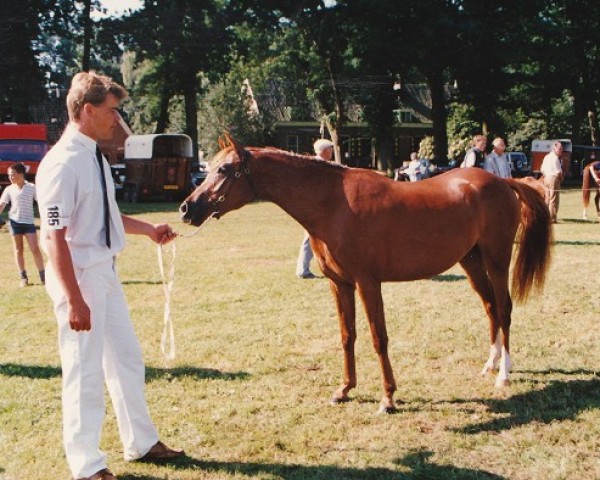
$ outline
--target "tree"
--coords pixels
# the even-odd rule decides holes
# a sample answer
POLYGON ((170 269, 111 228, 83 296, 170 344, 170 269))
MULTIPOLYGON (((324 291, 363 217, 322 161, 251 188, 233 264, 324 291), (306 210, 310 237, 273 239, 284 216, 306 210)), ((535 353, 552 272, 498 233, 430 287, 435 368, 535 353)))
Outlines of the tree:
POLYGON ((169 127, 169 102, 177 95, 182 95, 185 114, 185 131, 196 146, 198 141, 197 118, 198 105, 197 97, 202 87, 201 77, 216 77, 225 67, 227 58, 229 37, 227 12, 218 0, 158 0, 145 2, 144 8, 125 18, 112 21, 112 29, 120 29, 121 35, 114 38, 113 42, 126 44, 128 49, 136 53, 133 59, 135 65, 130 67, 130 73, 139 66, 144 74, 129 77, 139 83, 130 85, 133 95, 150 95, 158 100, 153 102, 156 108, 156 117, 155 132, 160 133, 169 127))
MULTIPOLYGON (((455 2, 444 0, 406 0, 400 3, 392 0, 363 0, 352 3, 352 16, 359 27, 359 34, 352 43, 357 55, 364 64, 362 68, 363 72, 371 72, 381 78, 389 78, 386 89, 390 89, 394 79, 399 79, 402 85, 413 78, 424 79, 427 83, 431 92, 435 158, 438 163, 445 163, 447 150, 446 115, 446 87, 449 71, 457 46, 457 13, 458 7, 455 2)), ((381 117, 389 122, 389 114, 382 110, 381 117)))
POLYGON ((45 1, 25 0, 21 2, 3 2, 2 13, 0 17, 0 47, 2 51, 2 59, 0 65, 0 112, 2 121, 8 120, 25 123, 30 121, 29 108, 32 102, 38 101, 43 97, 44 89, 44 75, 36 60, 36 56, 41 46, 36 41, 40 33, 40 27, 38 23, 38 16, 48 6, 45 1))
POLYGON ((349 93, 344 82, 346 78, 352 78, 355 71, 354 60, 349 41, 353 25, 348 21, 345 2, 327 2, 320 0, 305 0, 301 1, 283 0, 246 0, 241 3, 250 23, 261 25, 281 35, 288 40, 293 39, 289 44, 277 43, 278 53, 290 58, 288 73, 292 74, 294 79, 304 85, 306 98, 313 103, 314 111, 314 119, 325 123, 333 142, 336 162, 341 163, 339 139, 346 117, 345 104, 349 93))

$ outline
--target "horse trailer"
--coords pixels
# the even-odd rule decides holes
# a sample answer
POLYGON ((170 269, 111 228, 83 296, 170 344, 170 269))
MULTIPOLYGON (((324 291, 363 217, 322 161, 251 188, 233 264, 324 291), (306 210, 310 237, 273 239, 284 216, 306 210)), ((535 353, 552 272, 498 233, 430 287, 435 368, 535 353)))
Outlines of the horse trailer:
POLYGON ((125 140, 124 157, 124 177, 121 185, 117 185, 122 192, 124 200, 134 202, 151 200, 160 201, 176 201, 185 197, 190 191, 190 178, 193 155, 193 146, 191 138, 184 134, 150 134, 146 135, 131 135, 125 140))

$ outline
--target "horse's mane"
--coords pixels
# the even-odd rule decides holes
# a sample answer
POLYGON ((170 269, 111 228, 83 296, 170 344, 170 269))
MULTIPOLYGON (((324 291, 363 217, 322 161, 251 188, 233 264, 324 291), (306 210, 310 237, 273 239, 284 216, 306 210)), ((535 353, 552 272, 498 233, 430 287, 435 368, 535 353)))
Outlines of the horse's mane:
MULTIPOLYGON (((258 154, 256 155, 266 154, 271 156, 275 156, 282 161, 297 164, 300 162, 310 162, 310 165, 317 165, 324 168, 335 169, 346 169, 349 167, 330 161, 323 160, 313 155, 301 154, 295 152, 279 149, 275 147, 243 147, 252 154, 258 154)), ((217 153, 212 161, 216 164, 220 163, 234 148, 233 146, 228 146, 217 153)))

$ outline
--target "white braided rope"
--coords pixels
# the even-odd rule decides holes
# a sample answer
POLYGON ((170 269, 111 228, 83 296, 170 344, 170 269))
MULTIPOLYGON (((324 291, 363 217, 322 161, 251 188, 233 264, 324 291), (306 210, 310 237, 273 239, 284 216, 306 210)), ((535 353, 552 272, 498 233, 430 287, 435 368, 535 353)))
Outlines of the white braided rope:
MULTIPOLYGON (((173 360, 176 355, 175 339, 173 322, 171 316, 171 292, 174 284, 175 276, 176 242, 172 240, 171 245, 171 261, 170 266, 166 275, 164 266, 162 244, 157 245, 157 252, 158 262, 165 298, 163 318, 163 329, 160 347, 164 357, 168 360, 173 360)), ((177 237, 189 238, 197 234, 213 217, 212 214, 206 221, 192 232, 188 234, 177 234, 177 237)))

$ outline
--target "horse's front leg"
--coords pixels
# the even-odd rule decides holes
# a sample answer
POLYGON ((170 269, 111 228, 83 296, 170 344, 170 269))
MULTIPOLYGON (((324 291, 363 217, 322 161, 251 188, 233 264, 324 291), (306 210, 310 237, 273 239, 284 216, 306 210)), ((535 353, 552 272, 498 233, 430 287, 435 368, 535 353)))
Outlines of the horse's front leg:
POLYGON ((370 328, 374 347, 379 359, 382 371, 384 395, 380 404, 379 413, 392 413, 396 411, 396 407, 393 400, 393 395, 397 388, 388 354, 388 340, 383 302, 381 291, 381 284, 377 282, 358 283, 358 290, 364 305, 370 328))
POLYGON ((332 405, 349 401, 348 392, 356 386, 355 354, 354 350, 356 338, 355 317, 355 290, 353 285, 339 282, 337 283, 331 280, 330 285, 336 303, 340 325, 344 359, 343 370, 344 381, 340 388, 334 393, 331 399, 332 405))

